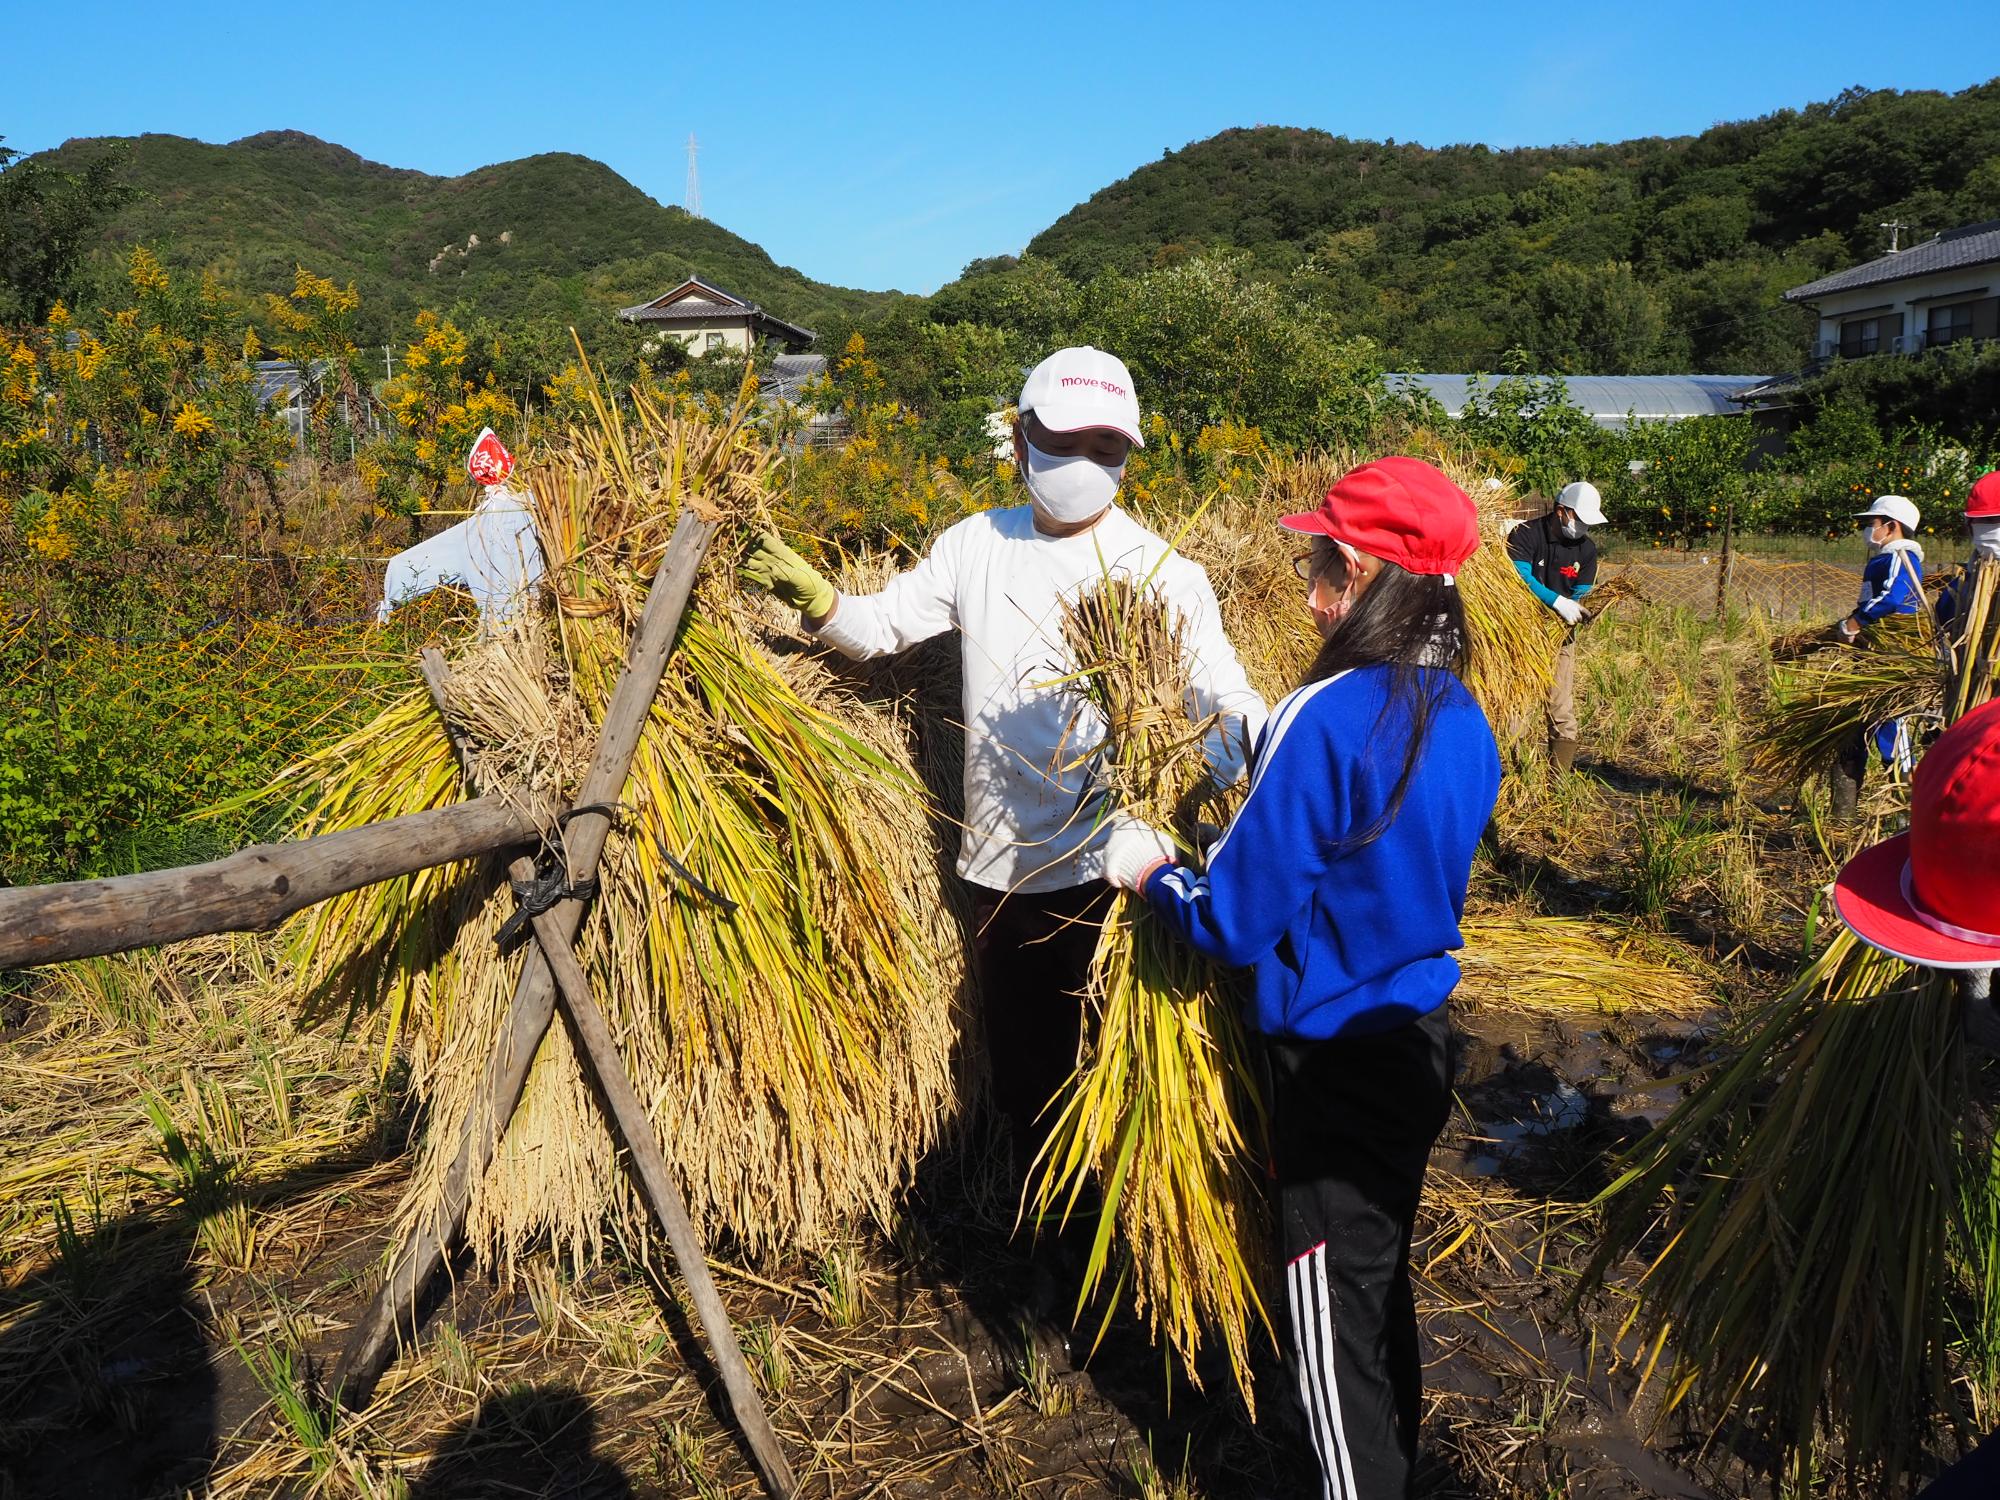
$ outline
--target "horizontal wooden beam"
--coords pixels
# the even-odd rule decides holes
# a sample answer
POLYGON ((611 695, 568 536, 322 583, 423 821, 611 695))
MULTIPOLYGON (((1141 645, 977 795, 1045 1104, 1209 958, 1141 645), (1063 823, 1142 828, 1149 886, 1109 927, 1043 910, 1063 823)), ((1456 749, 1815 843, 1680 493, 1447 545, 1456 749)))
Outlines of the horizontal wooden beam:
POLYGON ((216 861, 115 878, 0 889, 0 969, 27 967, 123 951, 225 931, 265 930, 305 907, 363 886, 536 839, 555 821, 548 802, 489 796, 361 827, 289 843, 254 845, 216 861))

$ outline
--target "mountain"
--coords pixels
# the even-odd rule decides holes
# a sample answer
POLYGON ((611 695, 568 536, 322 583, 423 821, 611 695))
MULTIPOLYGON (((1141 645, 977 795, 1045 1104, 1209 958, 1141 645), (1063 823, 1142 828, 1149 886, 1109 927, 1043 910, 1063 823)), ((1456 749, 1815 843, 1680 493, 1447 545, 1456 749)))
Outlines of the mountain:
POLYGON ((115 215, 86 275, 86 300, 120 298, 123 253, 136 242, 153 245, 171 267, 216 269, 227 284, 250 293, 287 291, 298 263, 361 290, 364 342, 402 332, 415 309, 467 305, 498 320, 544 316, 573 318, 657 296, 693 273, 806 327, 834 315, 849 318, 879 308, 896 296, 828 286, 775 262, 761 248, 677 207, 662 206, 602 163, 566 152, 538 155, 447 178, 372 163, 344 148, 298 132, 276 130, 219 146, 166 134, 70 140, 52 154, 66 170, 111 151, 136 195, 115 215))
POLYGON ((1350 332, 1369 334, 1403 367, 1436 370, 1495 369, 1511 348, 1547 369, 1757 371, 1789 368, 1804 351, 1806 316, 1776 301, 1783 289, 1887 249, 1880 224, 1901 219, 1905 242, 2000 214, 2000 78, 1956 93, 1850 90, 1834 100, 1684 136, 1514 150, 1354 140, 1315 130, 1275 127, 1231 130, 1163 155, 1068 212, 1029 243, 1027 253, 1082 283, 1106 271, 1130 275, 1197 251, 1243 252, 1255 270, 1317 300, 1350 332))

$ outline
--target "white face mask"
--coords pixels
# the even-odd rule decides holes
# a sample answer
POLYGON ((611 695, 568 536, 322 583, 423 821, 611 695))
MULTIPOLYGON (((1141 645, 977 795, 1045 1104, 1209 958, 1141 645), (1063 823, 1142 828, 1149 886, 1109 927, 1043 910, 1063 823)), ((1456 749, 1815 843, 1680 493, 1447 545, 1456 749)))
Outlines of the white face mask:
POLYGON ((2000 559, 2000 517, 1990 518, 1975 518, 1970 521, 1974 553, 2000 559))
POLYGON ((1050 519, 1060 524, 1074 524, 1094 518, 1112 504, 1122 481, 1123 465, 1104 466, 1085 456, 1059 457, 1046 454, 1026 441, 1027 465, 1021 477, 1037 507, 1050 519))

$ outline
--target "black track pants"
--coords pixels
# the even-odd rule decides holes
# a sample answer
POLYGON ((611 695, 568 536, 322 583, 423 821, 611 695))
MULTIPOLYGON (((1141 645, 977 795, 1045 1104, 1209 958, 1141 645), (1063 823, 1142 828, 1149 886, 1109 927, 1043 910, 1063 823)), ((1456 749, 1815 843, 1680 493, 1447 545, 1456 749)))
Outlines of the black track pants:
POLYGON ((1421 1365, 1409 1267, 1410 1243, 1430 1148, 1445 1124, 1450 1104, 1449 1031, 1444 1005, 1428 1015, 1380 1036, 1323 1042, 1267 1041, 1284 1305, 1278 1320, 1304 1421, 1296 1440, 1308 1444, 1323 1475, 1323 1500, 1404 1500, 1411 1492, 1421 1407, 1421 1365))
POLYGON ((1041 893, 1005 894, 974 885, 975 958, 979 969, 984 1035, 990 1067, 994 1105, 1012 1128, 1017 1174, 1026 1172, 1053 1121, 1042 1112, 1075 1068, 1084 1015, 1083 994, 1099 932, 1114 893, 1103 881, 1085 885, 1041 893))

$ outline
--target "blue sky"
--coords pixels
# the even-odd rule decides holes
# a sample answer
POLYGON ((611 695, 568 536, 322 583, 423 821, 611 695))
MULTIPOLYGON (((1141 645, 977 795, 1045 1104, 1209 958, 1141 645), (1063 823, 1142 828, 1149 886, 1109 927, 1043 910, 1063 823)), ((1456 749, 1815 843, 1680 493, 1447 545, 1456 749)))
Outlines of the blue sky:
POLYGON ((1176 3, 965 6, 640 4, 427 6, 351 3, 338 7, 13 3, 4 27, 15 62, 0 101, 0 133, 11 147, 35 151, 73 136, 167 132, 220 142, 271 128, 300 128, 388 164, 446 175, 541 151, 568 150, 599 158, 662 202, 682 201, 689 132, 698 136, 705 213, 821 281, 929 292, 976 256, 1014 251, 1072 205, 1163 152, 1237 124, 1301 124, 1355 137, 1510 146, 1684 133, 1833 95, 1848 85, 1957 90, 2000 72, 2000 4, 1943 0, 1890 27, 1880 3, 1666 6, 1347 3, 1309 7, 1176 3))

